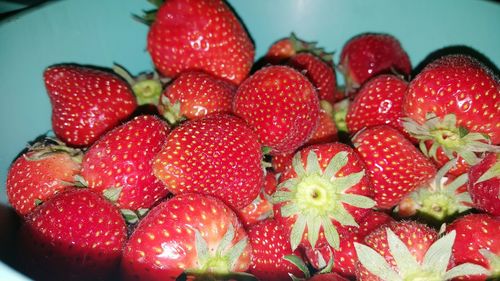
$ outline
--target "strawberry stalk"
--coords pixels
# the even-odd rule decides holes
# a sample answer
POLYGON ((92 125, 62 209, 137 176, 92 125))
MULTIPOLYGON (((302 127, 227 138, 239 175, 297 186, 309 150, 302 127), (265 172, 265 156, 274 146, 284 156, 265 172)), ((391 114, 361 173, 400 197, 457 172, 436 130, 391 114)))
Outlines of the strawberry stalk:
POLYGON ((403 124, 406 130, 414 137, 420 140, 420 148, 424 154, 437 160, 437 151, 440 147, 450 160, 458 156, 462 157, 469 165, 473 165, 479 162, 479 158, 475 153, 482 153, 491 151, 496 152, 500 151, 500 147, 491 144, 489 137, 487 135, 475 132, 470 132, 463 127, 457 125, 456 115, 452 114, 448 114, 441 119, 433 113, 426 114, 426 123, 420 124, 410 118, 403 118, 403 124), (427 140, 432 142, 431 148, 427 149, 426 144, 427 140))
POLYGON ((155 71, 152 75, 150 74, 142 74, 136 77, 132 77, 129 72, 120 66, 114 64, 113 71, 125 80, 129 84, 132 89, 137 101, 137 105, 145 105, 149 104, 157 106, 159 102, 161 94, 163 90, 163 84, 168 82, 168 79, 162 78, 155 71))
POLYGON ((329 244, 337 250, 339 247, 339 234, 332 221, 336 221, 345 226, 358 226, 354 218, 344 207, 343 203, 361 208, 371 208, 375 206, 375 201, 368 197, 360 195, 347 193, 345 191, 360 182, 365 172, 363 171, 340 177, 335 176, 341 168, 347 164, 347 152, 340 152, 333 157, 324 171, 320 167, 318 157, 312 150, 307 156, 307 162, 304 168, 302 165, 299 152, 294 156, 292 166, 298 177, 286 180, 278 186, 277 191, 273 196, 273 203, 285 203, 281 208, 281 217, 287 217, 296 216, 296 220, 291 230, 290 239, 292 250, 297 248, 307 228, 307 238, 312 247, 316 245, 321 227, 329 244))

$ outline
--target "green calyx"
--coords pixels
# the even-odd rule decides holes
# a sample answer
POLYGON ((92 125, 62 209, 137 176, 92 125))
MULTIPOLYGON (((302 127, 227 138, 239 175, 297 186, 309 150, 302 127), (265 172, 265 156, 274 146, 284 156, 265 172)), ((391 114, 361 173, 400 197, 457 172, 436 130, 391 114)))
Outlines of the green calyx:
POLYGON ((347 124, 346 122, 346 118, 350 102, 351 101, 347 98, 341 101, 336 103, 334 106, 333 115, 334 121, 336 125, 339 132, 348 132, 347 124))
POLYGON ((479 251, 485 258, 488 262, 490 268, 490 272, 489 275, 492 279, 490 280, 498 280, 499 277, 500 279, 500 256, 486 249, 480 249, 479 251))
POLYGON ((281 210, 281 216, 285 217, 296 216, 296 220, 291 230, 290 239, 292 251, 298 247, 306 230, 309 243, 314 247, 319 237, 320 228, 323 228, 325 237, 330 245, 336 249, 339 249, 339 235, 332 221, 336 221, 344 226, 358 226, 352 215, 345 209, 344 204, 351 205, 360 208, 371 208, 376 205, 374 200, 365 196, 355 194, 345 193, 350 188, 358 184, 364 175, 364 171, 340 177, 336 176, 339 170, 347 164, 347 152, 340 152, 331 159, 324 172, 321 168, 316 153, 312 151, 308 153, 306 165, 302 165, 300 153, 295 154, 292 164, 297 176, 281 183, 278 187, 272 198, 273 203, 283 203, 281 210))
POLYGON ((437 223, 440 223, 458 214, 466 211, 471 208, 472 202, 469 192, 464 192, 458 193, 456 190, 468 182, 468 176, 466 173, 456 178, 452 181, 447 183, 446 175, 452 167, 456 165, 457 161, 458 160, 454 159, 444 165, 438 172, 433 182, 430 183, 429 186, 422 187, 413 192, 410 196, 414 203, 419 214, 437 223))
POLYGON ((355 242, 354 244, 358 258, 361 263, 371 274, 375 275, 383 280, 404 281, 443 281, 466 275, 471 275, 488 274, 488 270, 481 266, 469 263, 462 264, 447 270, 450 260, 452 251, 452 247, 455 240, 456 232, 453 231, 443 236, 432 244, 427 251, 422 261, 418 262, 404 243, 391 229, 386 228, 387 238, 390 253, 394 259, 396 266, 392 266, 377 252, 373 249, 365 245, 355 242))
POLYGON ((160 99, 160 104, 159 106, 161 115, 166 119, 169 124, 173 126, 178 124, 185 119, 181 112, 181 105, 179 101, 172 103, 168 97, 164 95, 162 95, 160 99))
POLYGON ((131 87, 136 99, 138 105, 158 105, 163 89, 163 84, 169 81, 167 78, 163 79, 155 72, 151 74, 144 73, 134 77, 126 70, 122 67, 115 64, 113 67, 113 71, 127 82, 131 87))
POLYGON ((164 0, 147 0, 156 8, 149 10, 143 10, 143 14, 142 16, 136 15, 134 13, 133 18, 136 20, 148 26, 149 26, 155 21, 156 17, 157 10, 159 9, 164 2, 164 0))
POLYGON ((334 53, 332 52, 327 52, 322 48, 317 46, 317 42, 307 42, 298 38, 295 34, 295 33, 292 32, 289 38, 288 38, 290 41, 296 53, 305 52, 310 53, 318 57, 324 61, 324 62, 332 64, 333 62, 333 57, 334 53))
POLYGON ((459 156, 463 158, 469 165, 473 165, 479 162, 479 158, 477 154, 491 151, 496 152, 500 151, 500 147, 491 144, 489 137, 487 135, 475 132, 470 132, 463 127, 458 127, 455 114, 448 114, 442 119, 438 117, 433 113, 427 113, 425 124, 419 124, 411 118, 403 118, 403 124, 406 130, 414 137, 420 141, 420 148, 425 155, 432 158, 437 159, 437 151, 440 147, 450 160, 459 156), (429 140, 432 146, 428 149, 426 144, 429 140))
POLYGON ((54 137, 44 136, 42 140, 34 143, 28 146, 29 153, 31 152, 30 156, 25 156, 26 160, 35 161, 43 159, 57 153, 65 153, 76 163, 81 163, 83 158, 83 151, 80 149, 68 147, 65 143, 58 139, 54 137))
POLYGON ((205 273, 222 274, 227 274, 233 272, 239 258, 242 254, 248 243, 248 239, 246 237, 237 242, 234 246, 230 247, 235 236, 234 227, 229 223, 228 229, 217 248, 215 250, 211 250, 199 231, 195 228, 195 242, 198 259, 198 266, 199 267, 187 270, 188 272, 201 274, 205 273))

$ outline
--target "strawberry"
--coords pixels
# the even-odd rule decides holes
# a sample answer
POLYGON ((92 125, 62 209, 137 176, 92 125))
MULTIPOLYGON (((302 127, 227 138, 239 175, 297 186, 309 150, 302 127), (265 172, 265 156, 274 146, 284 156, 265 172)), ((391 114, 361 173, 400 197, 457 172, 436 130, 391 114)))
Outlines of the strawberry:
POLYGON ((238 85, 245 79, 251 69, 255 52, 254 47, 244 28, 230 8, 221 0, 212 1, 206 0, 169 0, 161 4, 150 27, 147 38, 147 49, 152 58, 154 64, 161 74, 168 77, 173 77, 186 70, 191 69, 202 70, 233 82, 238 85))
POLYGON ((339 247, 340 234, 349 226, 359 227, 358 223, 376 203, 371 199, 372 191, 364 166, 359 156, 349 146, 339 143, 330 143, 310 146, 301 150, 294 156, 292 168, 281 175, 277 191, 273 196, 275 217, 283 226, 285 233, 289 237, 292 249, 295 250, 300 244, 305 248, 323 244, 327 244, 336 249, 339 247))
POLYGON ((272 44, 269 48, 264 58, 266 63, 275 64, 280 64, 285 62, 289 59, 298 54, 303 52, 310 53, 322 59, 327 61, 331 61, 332 57, 332 53, 325 52, 323 48, 317 47, 317 42, 307 42, 299 38, 293 33, 289 37, 281 39, 272 44))
POLYGON ((19 215, 24 216, 31 212, 35 207, 56 193, 68 187, 68 183, 73 182, 80 171, 80 165, 83 153, 78 149, 73 149, 68 147, 59 140, 51 139, 47 139, 41 142, 38 142, 28 147, 28 151, 24 153, 18 158, 14 162, 9 169, 7 177, 6 187, 7 195, 9 202, 19 215))
POLYGON ((273 219, 268 219, 251 226, 248 231, 248 235, 252 248, 252 260, 250 265, 249 272, 254 275, 260 280, 273 281, 288 280, 290 274, 297 276, 302 275, 302 272, 293 264, 284 259, 285 256, 294 254, 289 243, 288 238, 282 231, 281 225, 273 219))
POLYGON ((241 119, 231 115, 223 114, 212 114, 204 118, 185 122, 170 133, 161 151, 154 159, 153 168, 155 176, 163 182, 173 194, 194 192, 216 196, 235 209, 240 209, 251 203, 258 195, 263 183, 263 171, 261 165, 262 154, 256 135, 241 119))
POLYGON ((456 241, 453 247, 453 258, 456 264, 460 265, 466 263, 476 264, 484 267, 488 269, 489 273, 487 272, 482 275, 474 275, 470 274, 455 280, 484 281, 489 276, 493 280, 497 280, 500 276, 500 238, 498 234, 500 233, 500 220, 486 214, 470 214, 456 220, 445 228, 447 232, 456 232, 456 241))
POLYGON ((330 259, 327 265, 321 271, 317 271, 312 277, 310 271, 308 267, 301 258, 295 255, 288 255, 284 259, 292 263, 301 270, 304 276, 303 278, 296 277, 295 275, 291 274, 290 275, 294 281, 347 281, 349 280, 336 273, 331 272, 333 265, 333 261, 334 260, 330 259))
POLYGON ((500 196, 499 198, 500 190, 500 153, 489 153, 482 161, 471 168, 468 173, 469 177, 468 191, 472 199, 475 208, 485 211, 494 216, 500 216, 500 196))
POLYGON ((306 279, 309 281, 347 281, 349 280, 336 273, 325 273, 323 274, 316 274, 311 277, 312 278, 306 279))
POLYGON ((52 125, 54 132, 59 139, 71 146, 84 147, 91 145, 103 134, 130 116, 137 107, 134 95, 128 84, 116 75, 90 67, 74 65, 55 65, 46 69, 44 73, 45 86, 52 105, 52 125))
POLYGON ((120 208, 136 211, 149 208, 159 200, 167 195, 168 191, 161 181, 154 176, 152 168, 153 158, 162 149, 170 130, 167 124, 155 116, 143 115, 119 126, 107 133, 91 146, 83 158, 81 174, 89 188, 95 192, 102 193, 120 208))
POLYGON ((197 118, 213 113, 230 113, 232 110, 232 100, 236 89, 235 85, 219 77, 200 71, 187 71, 180 74, 163 92, 160 101, 159 111, 166 119, 170 124, 174 124, 185 119, 191 120, 197 118))
POLYGON ((41 205, 28 215, 19 235, 19 258, 26 270, 37 280, 107 280, 118 268, 123 247, 126 241, 126 225, 119 211, 106 200, 97 194, 85 189, 70 189, 56 195, 41 205))
POLYGON ((338 250, 333 249, 327 245, 316 246, 315 248, 308 248, 305 253, 312 266, 319 269, 324 267, 327 260, 334 259, 333 269, 332 270, 350 278, 355 277, 355 268, 357 260, 358 260, 354 246, 354 242, 362 242, 367 235, 380 226, 388 223, 394 221, 390 216, 385 213, 376 211, 370 211, 360 222, 359 227, 348 227, 348 231, 341 236, 339 248, 338 250))
POLYGON ((259 194, 250 204, 241 209, 236 211, 241 221, 246 228, 258 222, 266 219, 273 216, 273 209, 272 204, 269 199, 272 194, 276 191, 277 183, 277 177, 275 173, 271 171, 266 171, 266 174, 264 178, 264 185, 259 194))
POLYGON ((191 274, 226 274, 233 270, 241 272, 247 270, 250 264, 252 250, 246 232, 233 211, 219 200, 213 197, 194 193, 187 193, 175 196, 167 201, 161 203, 149 212, 145 218, 141 221, 130 238, 124 250, 122 261, 122 271, 124 280, 174 280, 185 271, 191 274))
POLYGON ((466 172, 470 165, 476 164, 479 160, 477 153, 499 150, 498 146, 492 146, 500 143, 500 128, 497 121, 500 117, 500 107, 496 106, 500 100, 500 80, 489 70, 474 58, 462 55, 448 55, 434 61, 425 67, 411 82, 403 100, 403 109, 404 115, 409 117, 405 120, 405 127, 408 132, 421 141, 420 147, 425 154, 432 158, 440 167, 453 158, 459 158, 459 164, 464 158, 466 167, 458 168, 454 175, 458 175, 466 172))
POLYGON ((300 53, 290 58, 288 65, 302 72, 311 82, 317 89, 319 99, 329 101, 327 102, 333 103, 343 98, 343 96, 336 96, 337 91, 336 88, 336 77, 331 58, 325 61, 311 53, 303 52, 305 53, 300 53))
POLYGON ((346 90, 348 93, 352 93, 369 79, 379 74, 393 72, 395 71, 403 75, 409 75, 411 71, 411 64, 410 59, 398 40, 390 34, 378 34, 368 33, 359 35, 349 40, 342 49, 340 56, 340 68, 345 78, 346 90))
POLYGON ((346 118, 346 123, 349 131, 352 135, 366 127, 385 124, 393 127, 402 133, 407 134, 404 130, 400 119, 403 117, 402 107, 403 97, 408 85, 406 81, 394 75, 379 75, 369 80, 359 89, 349 107, 346 118))
POLYGON ((276 173, 282 173, 284 172, 292 166, 292 161, 294 154, 295 156, 295 151, 290 153, 278 154, 272 156, 271 163, 273 168, 276 173))
POLYGON ((399 222, 393 222, 380 227, 365 237, 364 244, 354 243, 358 259, 356 274, 357 280, 363 281, 372 280, 392 280, 396 281, 411 280, 431 280, 442 281, 447 280, 470 273, 482 273, 486 271, 483 267, 468 263, 453 267, 450 258, 455 240, 456 232, 451 232, 438 239, 438 233, 425 225, 411 221, 403 221, 399 222))
POLYGON ((426 183, 436 175, 436 169, 432 162, 418 151, 409 140, 407 140, 398 130, 386 125, 380 125, 367 128, 357 133, 352 140, 356 150, 361 156, 366 165, 368 175, 374 187, 374 198, 377 203, 377 207, 383 209, 389 209, 398 204, 401 199, 420 186, 426 183))
POLYGON ((256 133, 262 145, 271 148, 271 155, 283 153, 292 152, 306 142, 311 136, 318 122, 320 107, 316 91, 307 78, 297 71, 289 67, 283 66, 269 66, 256 72, 241 84, 236 93, 233 103, 233 109, 234 113, 244 119, 256 133))
POLYGON ((420 187, 411 193, 400 202, 396 210, 401 217, 411 216, 415 216, 428 223, 438 226, 445 222, 452 220, 458 215, 468 210, 472 207, 472 200, 467 190, 468 174, 463 174, 456 178, 448 174, 449 170, 456 164, 456 158, 442 167, 437 173, 434 180, 420 187))

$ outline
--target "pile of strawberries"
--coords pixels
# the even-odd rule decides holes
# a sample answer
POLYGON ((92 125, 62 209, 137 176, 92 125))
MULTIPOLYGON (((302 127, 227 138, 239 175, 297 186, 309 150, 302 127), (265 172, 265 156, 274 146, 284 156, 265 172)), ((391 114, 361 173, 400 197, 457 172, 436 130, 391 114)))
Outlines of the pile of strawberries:
POLYGON ((345 43, 337 66, 329 53, 293 35, 275 42, 260 61, 254 64, 254 45, 234 13, 222 0, 169 0, 143 17, 150 26, 146 47, 158 72, 133 77, 120 67, 113 72, 81 65, 63 64, 47 67, 43 76, 52 107, 53 134, 36 140, 10 167, 6 187, 10 204, 23 219, 16 253, 19 267, 30 276, 39 280, 380 280, 398 281, 482 280, 500 278, 500 79, 475 58, 458 54, 437 58, 410 79, 411 61, 397 39, 387 34, 362 34, 345 43), (345 77, 345 87, 337 86, 336 69, 345 77))

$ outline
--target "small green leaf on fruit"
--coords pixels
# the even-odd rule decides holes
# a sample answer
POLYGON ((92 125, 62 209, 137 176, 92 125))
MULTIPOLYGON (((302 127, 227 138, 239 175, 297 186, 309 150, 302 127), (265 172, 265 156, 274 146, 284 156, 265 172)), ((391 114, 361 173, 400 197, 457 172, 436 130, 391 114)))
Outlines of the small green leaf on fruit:
POLYGON ((116 202, 118 200, 122 190, 122 187, 111 187, 109 188, 104 190, 103 193, 104 197, 110 201, 112 202, 116 202))

